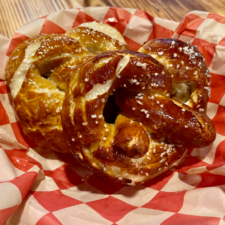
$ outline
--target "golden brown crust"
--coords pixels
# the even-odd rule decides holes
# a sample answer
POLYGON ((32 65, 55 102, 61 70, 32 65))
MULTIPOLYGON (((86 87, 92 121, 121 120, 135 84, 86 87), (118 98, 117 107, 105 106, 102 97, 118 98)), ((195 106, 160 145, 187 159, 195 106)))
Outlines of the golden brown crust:
POLYGON ((180 102, 177 100, 168 98, 161 95, 154 94, 150 95, 143 94, 138 96, 138 93, 130 92, 123 88, 115 92, 116 96, 115 94, 117 104, 126 116, 132 119, 138 118, 138 121, 142 123, 151 133, 155 133, 166 138, 170 139, 173 143, 190 147, 204 147, 208 145, 214 141, 215 137, 215 130, 212 128, 214 127, 212 121, 207 117, 205 113, 201 113, 180 102), (142 103, 141 108, 137 101, 139 101, 142 103), (132 110, 133 107, 137 110, 132 110))
MULTIPOLYGON (((83 56, 89 53, 74 39, 61 35, 51 34, 53 35, 43 35, 37 38, 31 39, 18 46, 13 52, 10 58, 6 69, 7 79, 12 91, 15 89, 19 89, 13 98, 14 105, 16 112, 25 134, 34 141, 39 147, 46 148, 62 152, 69 152, 69 148, 62 131, 61 118, 60 113, 61 111, 64 94, 57 86, 56 82, 48 80, 49 73, 57 67, 62 67, 62 70, 67 71, 71 71, 71 69, 68 62, 74 58, 83 56), (33 43, 40 43, 34 54, 27 59, 25 58, 28 53, 28 47, 33 43), (22 65, 26 63, 25 60, 29 60, 32 62, 27 70, 21 69, 22 65), (19 79, 24 79, 20 87, 16 86, 19 79), (14 64, 14 59, 17 55, 17 51, 19 54, 14 64), (23 77, 18 76, 18 70, 23 77)), ((62 86, 65 86, 66 81, 65 76, 63 73, 58 73, 57 76, 60 81, 62 86)))
POLYGON ((103 33, 88 27, 75 27, 66 32, 66 36, 67 35, 76 39, 79 40, 80 44, 87 49, 91 53, 97 53, 109 51, 123 50, 128 49, 127 45, 103 33))
POLYGON ((104 39, 102 51, 106 50, 105 45, 109 45, 114 50, 120 50, 126 48, 127 45, 115 40, 109 43, 113 39, 99 32, 97 33, 93 30, 91 34, 85 32, 89 28, 82 28, 82 32, 79 33, 75 27, 71 31, 76 38, 70 36, 66 34, 44 34, 32 39, 30 39, 20 44, 12 53, 9 59, 6 69, 6 80, 11 90, 11 98, 16 112, 25 134, 34 141, 40 147, 62 152, 70 152, 66 139, 62 131, 61 115, 61 110, 67 84, 67 79, 68 75, 75 66, 85 60, 85 56, 92 54, 87 48, 90 44, 91 38, 95 41, 104 39), (100 34, 101 38, 94 35, 100 34))
POLYGON ((131 185, 143 182, 152 178, 175 165, 183 159, 187 152, 187 147, 204 146, 212 142, 215 137, 215 131, 213 125, 204 112, 199 112, 180 102, 170 98, 173 80, 168 70, 157 61, 146 54, 129 51, 119 51, 99 54, 88 58, 84 63, 76 67, 70 75, 68 86, 62 112, 63 129, 71 145, 72 150, 79 161, 91 168, 99 175, 107 178, 115 182, 131 185), (109 124, 105 122, 103 115, 103 110, 108 98, 114 92, 116 103, 120 107, 121 113, 117 118, 115 124, 109 124), (194 139, 192 132, 197 136, 194 139))
POLYGON ((113 27, 107 24, 100 23, 93 21, 95 22, 87 22, 80 25, 78 26, 81 27, 86 27, 91 28, 107 35, 108 36, 109 36, 114 39, 119 41, 124 44, 127 45, 126 40, 125 42, 124 38, 120 32, 113 27))
POLYGON ((149 147, 149 139, 147 131, 137 122, 133 121, 126 117, 121 115, 120 115, 116 118, 115 125, 117 130, 116 134, 114 138, 114 146, 123 149, 130 158, 140 158, 144 156, 147 152, 149 147))
POLYGON ((206 110, 206 106, 208 101, 208 96, 210 95, 209 78, 210 78, 209 71, 206 65, 204 58, 195 46, 192 46, 188 43, 182 42, 182 41, 170 38, 163 39, 155 39, 148 42, 141 47, 138 51, 150 55, 164 65, 171 75, 172 79, 173 88, 172 93, 173 98, 185 102, 188 97, 189 100, 188 105, 194 109, 206 110), (187 92, 182 96, 179 94, 180 90, 186 88, 187 90, 182 92, 187 92), (184 96, 186 93, 186 97, 184 96))

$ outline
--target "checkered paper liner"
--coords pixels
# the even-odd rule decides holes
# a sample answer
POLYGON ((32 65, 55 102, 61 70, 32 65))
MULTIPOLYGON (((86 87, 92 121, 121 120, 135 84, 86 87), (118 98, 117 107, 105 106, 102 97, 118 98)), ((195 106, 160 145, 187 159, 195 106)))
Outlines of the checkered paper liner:
POLYGON ((179 224, 200 224, 221 225, 225 224, 225 87, 225 18, 215 14, 197 11, 193 11, 186 15, 180 23, 154 17, 141 10, 104 7, 99 8, 83 8, 60 11, 28 23, 19 29, 11 40, 0 35, 0 152, 0 224, 42 225, 47 224, 55 225, 86 224, 90 225, 95 224, 141 225, 152 224, 174 225, 179 224), (217 137, 214 143, 207 147, 198 149, 192 149, 183 164, 178 168, 171 170, 144 184, 136 187, 128 187, 117 184, 113 184, 100 179, 90 171, 77 164, 70 154, 61 154, 35 148, 36 146, 22 134, 21 129, 9 100, 8 94, 9 90, 6 86, 4 80, 4 73, 5 65, 12 50, 20 43, 28 38, 32 38, 42 33, 62 33, 71 28, 88 21, 98 21, 109 24, 119 30, 123 35, 131 50, 137 50, 145 41, 156 38, 172 37, 187 41, 197 46, 204 55, 211 74, 211 95, 208 105, 208 115, 214 123, 217 131, 217 137))

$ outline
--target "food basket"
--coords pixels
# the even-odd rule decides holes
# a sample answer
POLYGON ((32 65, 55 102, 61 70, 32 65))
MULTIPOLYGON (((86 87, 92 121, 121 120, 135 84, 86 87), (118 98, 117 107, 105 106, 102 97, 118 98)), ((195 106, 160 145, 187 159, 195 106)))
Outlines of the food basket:
POLYGON ((92 7, 63 10, 35 20, 24 25, 17 31, 11 40, 0 36, 0 147, 0 224, 42 225, 47 224, 55 225, 84 224, 92 225, 97 224, 108 225, 112 224, 123 225, 127 224, 132 225, 161 224, 165 225, 188 224, 200 224, 221 225, 225 224, 225 72, 225 18, 221 16, 207 12, 193 11, 187 14, 180 23, 151 16, 142 10, 134 9, 103 7, 92 7), (158 38, 173 37, 195 45, 204 56, 211 75, 211 94, 208 105, 208 115, 212 120, 215 126, 217 134, 216 140, 209 147, 190 149, 183 164, 176 168, 168 171, 154 179, 142 185, 131 187, 110 183, 99 178, 92 172, 77 164, 70 154, 62 154, 46 150, 38 149, 33 142, 23 135, 8 96, 9 91, 4 80, 4 72, 6 63, 11 52, 19 43, 42 33, 63 33, 67 30, 82 23, 96 21, 110 24, 121 32, 128 44, 131 50, 137 50, 148 40, 158 38))

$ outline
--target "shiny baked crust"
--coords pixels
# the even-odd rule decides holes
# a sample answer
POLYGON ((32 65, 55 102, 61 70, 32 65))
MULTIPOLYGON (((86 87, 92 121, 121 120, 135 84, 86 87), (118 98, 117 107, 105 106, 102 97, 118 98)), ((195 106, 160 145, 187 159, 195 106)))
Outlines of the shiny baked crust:
POLYGON ((164 65, 171 75, 172 79, 172 89, 171 94, 173 99, 176 99, 184 103, 194 109, 201 111, 205 111, 210 93, 210 75, 203 56, 198 50, 195 46, 190 45, 189 43, 174 39, 170 38, 160 39, 155 39, 148 42, 142 46, 138 51, 147 54, 151 56, 164 65))
POLYGON ((14 106, 17 115, 23 129, 24 133, 40 147, 63 152, 69 152, 69 149, 62 131, 61 118, 60 114, 64 97, 64 91, 60 85, 65 87, 66 82, 65 77, 74 65, 70 65, 71 61, 88 54, 87 50, 80 45, 78 41, 72 38, 61 35, 52 34, 50 35, 45 35, 26 41, 18 46, 11 55, 6 68, 6 79, 9 85, 14 106), (65 73, 57 73, 58 69, 62 69, 65 73), (57 80, 63 80, 63 83, 57 82, 57 80), (51 75, 51 70, 54 70, 52 76, 51 75), (57 72, 56 81, 54 78, 57 72))
POLYGON ((130 185, 134 185, 138 183, 142 183, 158 175, 181 162, 187 153, 188 147, 202 147, 210 144, 215 138, 215 130, 211 121, 206 115, 204 110, 198 110, 173 98, 173 88, 174 80, 169 70, 151 56, 141 53, 129 51, 118 51, 102 53, 95 56, 90 56, 81 64, 74 69, 71 73, 68 81, 68 85, 63 105, 62 114, 63 131, 67 137, 74 155, 77 160, 94 171, 100 176, 108 178, 112 181, 130 185), (110 95, 114 94, 116 103, 120 107, 120 111, 113 125, 105 122, 103 114, 103 110, 110 95))
POLYGON ((96 22, 86 22, 88 23, 84 23, 78 26, 81 27, 86 27, 91 28, 98 31, 99 32, 103 33, 114 39, 119 41, 124 44, 127 45, 126 40, 125 42, 124 38, 121 33, 111 26, 110 25, 96 22))
POLYGON ((101 52, 106 49, 105 45, 112 47, 112 50, 119 50, 126 49, 127 45, 115 40, 103 33, 95 33, 95 30, 91 29, 91 35, 88 28, 73 28, 68 33, 72 32, 75 37, 65 34, 58 34, 42 35, 36 38, 30 39, 20 44, 12 53, 9 59, 6 69, 6 80, 10 88, 12 100, 16 113, 23 129, 24 133, 40 147, 62 152, 70 152, 66 139, 62 131, 61 116, 60 117, 62 104, 65 94, 67 79, 68 75, 73 68, 82 61, 84 57, 94 53, 89 51, 87 47, 96 43, 92 41, 101 41, 105 38, 101 52), (95 35, 100 34, 100 37, 95 35))
MULTIPOLYGON (((96 54, 94 53, 99 53, 109 51, 123 50, 128 49, 128 46, 119 40, 113 38, 104 33, 87 26, 91 26, 91 23, 86 23, 81 26, 73 28, 66 32, 66 36, 67 35, 74 38, 78 40, 82 46, 86 48, 91 53, 96 54)), ((98 25, 94 26, 97 27, 101 27, 101 24, 97 23, 98 25)), ((112 32, 112 36, 117 36, 115 37, 119 36, 117 35, 112 32)), ((113 29, 114 31, 114 28, 110 28, 113 29)))

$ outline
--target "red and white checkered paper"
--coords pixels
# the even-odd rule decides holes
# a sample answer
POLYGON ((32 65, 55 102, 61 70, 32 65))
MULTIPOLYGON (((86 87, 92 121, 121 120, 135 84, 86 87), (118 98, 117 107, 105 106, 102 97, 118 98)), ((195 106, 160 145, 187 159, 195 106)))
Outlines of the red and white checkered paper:
POLYGON ((133 9, 103 7, 101 8, 83 8, 60 11, 28 23, 21 27, 10 41, 0 35, 0 97, 0 224, 43 225, 98 224, 137 225, 156 224, 170 225, 183 224, 196 224, 225 225, 225 219, 225 70, 225 18, 215 14, 204 12, 195 11, 188 13, 180 23, 153 17, 144 11, 133 9), (171 37, 178 38, 196 45, 204 55, 211 74, 211 95, 208 106, 208 114, 214 123, 217 131, 217 137, 214 143, 207 147, 198 149, 192 149, 183 164, 178 168, 169 171, 143 185, 135 187, 126 187, 119 184, 114 184, 101 180, 94 174, 76 163, 70 154, 62 154, 36 149, 33 143, 24 136, 18 123, 8 97, 9 91, 4 82, 4 70, 8 57, 12 51, 20 42, 43 33, 61 33, 81 23, 91 21, 98 21, 109 24, 117 29, 123 34, 131 50, 137 50, 146 41, 154 38, 171 37))

